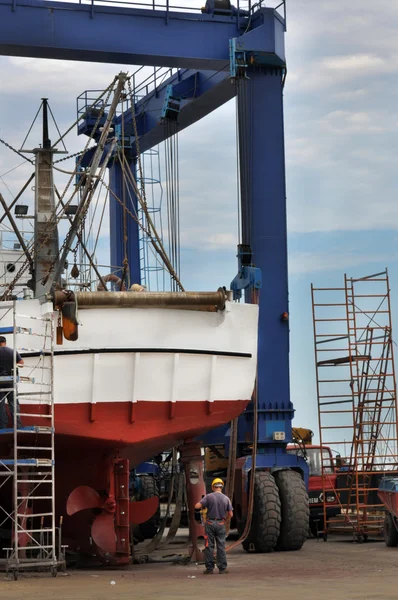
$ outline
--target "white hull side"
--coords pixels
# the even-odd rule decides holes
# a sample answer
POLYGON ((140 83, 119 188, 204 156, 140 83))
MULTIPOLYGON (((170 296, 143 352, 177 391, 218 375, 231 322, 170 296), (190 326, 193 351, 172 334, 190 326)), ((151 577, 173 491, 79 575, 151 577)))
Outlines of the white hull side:
MULTIPOLYGON (((169 402, 190 401, 223 401, 250 400, 256 376, 258 307, 254 305, 227 303, 226 311, 212 312, 162 309, 86 308, 79 311, 79 338, 77 342, 64 341, 63 345, 55 347, 54 372, 55 404, 157 401, 169 402)), ((20 374, 34 377, 38 358, 33 355, 42 349, 42 337, 17 333, 16 345, 25 355, 25 367, 20 374)), ((38 316, 46 309, 36 300, 17 301, 17 325, 30 328, 39 335, 44 322, 24 319, 23 315, 38 316)), ((35 383, 20 383, 20 390, 25 393, 48 389, 36 379, 35 383)), ((12 309, 1 322, 1 327, 12 324, 12 309)), ((37 403, 34 397, 26 397, 25 403, 37 403)), ((11 334, 7 343, 12 344, 11 334)))

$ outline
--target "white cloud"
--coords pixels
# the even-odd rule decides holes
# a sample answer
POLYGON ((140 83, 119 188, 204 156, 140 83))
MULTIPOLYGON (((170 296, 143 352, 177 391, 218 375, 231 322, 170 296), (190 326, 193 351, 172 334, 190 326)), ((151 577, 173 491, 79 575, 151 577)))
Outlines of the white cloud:
POLYGON ((331 250, 330 252, 313 252, 299 251, 289 254, 289 273, 292 275, 305 275, 312 273, 331 271, 340 271, 343 269, 350 269, 374 263, 391 264, 397 257, 397 255, 374 253, 368 254, 358 251, 343 251, 345 252, 331 250))
POLYGON ((231 233, 220 233, 209 236, 206 241, 210 244, 211 248, 208 249, 212 250, 218 248, 229 248, 232 246, 236 246, 237 242, 237 236, 231 233))
POLYGON ((357 101, 365 96, 369 95, 369 90, 365 88, 358 88, 360 89, 355 89, 340 91, 336 91, 333 95, 334 100, 339 101, 357 101))
POLYGON ((375 71, 379 72, 382 70, 395 70, 397 66, 395 58, 392 62, 379 56, 367 54, 356 54, 352 55, 348 55, 327 57, 320 62, 323 67, 332 71, 348 71, 351 75, 361 74, 363 73, 368 74, 375 71))
POLYGON ((345 110, 338 110, 328 113, 320 119, 315 121, 314 125, 333 134, 339 134, 348 135, 356 133, 364 134, 369 133, 382 133, 387 131, 391 131, 392 126, 395 130, 395 124, 392 125, 388 114, 375 111, 359 111, 357 112, 345 110))

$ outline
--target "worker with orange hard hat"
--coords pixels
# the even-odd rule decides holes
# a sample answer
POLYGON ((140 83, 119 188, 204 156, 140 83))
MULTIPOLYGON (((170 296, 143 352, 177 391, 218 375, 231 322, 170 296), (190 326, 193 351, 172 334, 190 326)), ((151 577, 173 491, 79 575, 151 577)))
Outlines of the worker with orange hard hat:
POLYGON ((231 518, 233 514, 233 510, 230 499, 222 492, 224 485, 223 479, 215 478, 212 483, 212 488, 213 492, 206 495, 195 506, 195 511, 200 511, 207 508, 207 513, 205 523, 205 548, 204 555, 206 568, 203 574, 213 574, 214 566, 214 547, 216 543, 217 549, 216 562, 220 574, 224 574, 228 572, 225 546, 226 540, 226 527, 225 523, 227 518, 231 518))

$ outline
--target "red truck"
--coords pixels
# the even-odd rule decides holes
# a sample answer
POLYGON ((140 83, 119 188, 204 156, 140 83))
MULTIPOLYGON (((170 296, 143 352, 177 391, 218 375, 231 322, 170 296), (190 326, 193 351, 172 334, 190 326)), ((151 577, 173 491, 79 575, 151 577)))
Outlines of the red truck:
POLYGON ((305 445, 301 443, 288 445, 287 450, 288 452, 302 455, 307 460, 309 467, 309 490, 310 522, 310 529, 314 536, 318 537, 318 535, 323 533, 325 528, 324 517, 324 494, 322 480, 322 461, 321 452, 323 452, 323 463, 325 475, 326 516, 328 520, 341 513, 341 508, 336 490, 337 468, 330 448, 313 445, 305 445))

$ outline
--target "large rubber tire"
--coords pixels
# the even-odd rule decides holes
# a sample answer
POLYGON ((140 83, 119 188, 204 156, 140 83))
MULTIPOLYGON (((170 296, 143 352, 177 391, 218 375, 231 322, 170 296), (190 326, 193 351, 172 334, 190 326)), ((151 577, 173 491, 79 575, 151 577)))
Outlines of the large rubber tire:
MULTIPOLYGON (((144 539, 154 539, 160 525, 160 505, 155 514, 147 521, 139 526, 139 532, 144 539)), ((154 496, 159 496, 159 491, 155 479, 150 475, 140 475, 141 485, 141 489, 139 497, 139 500, 145 500, 154 496)))
POLYGON ((255 479, 254 488, 254 500, 252 522, 249 535, 242 544, 243 548, 247 551, 254 549, 255 552, 262 553, 272 552, 275 549, 279 535, 281 520, 281 507, 278 490, 274 478, 269 472, 263 471, 256 471, 254 475, 255 479))
POLYGON ((383 531, 383 534, 385 542, 388 547, 396 547, 398 544, 398 532, 394 523, 392 515, 388 512, 385 516, 383 531))
POLYGON ((277 550, 288 551, 292 551, 301 549, 307 537, 309 525, 309 501, 307 491, 304 482, 300 473, 290 470, 283 470, 275 473, 275 479, 279 490, 279 494, 281 502, 281 512, 282 518, 279 538, 277 544, 277 550))

